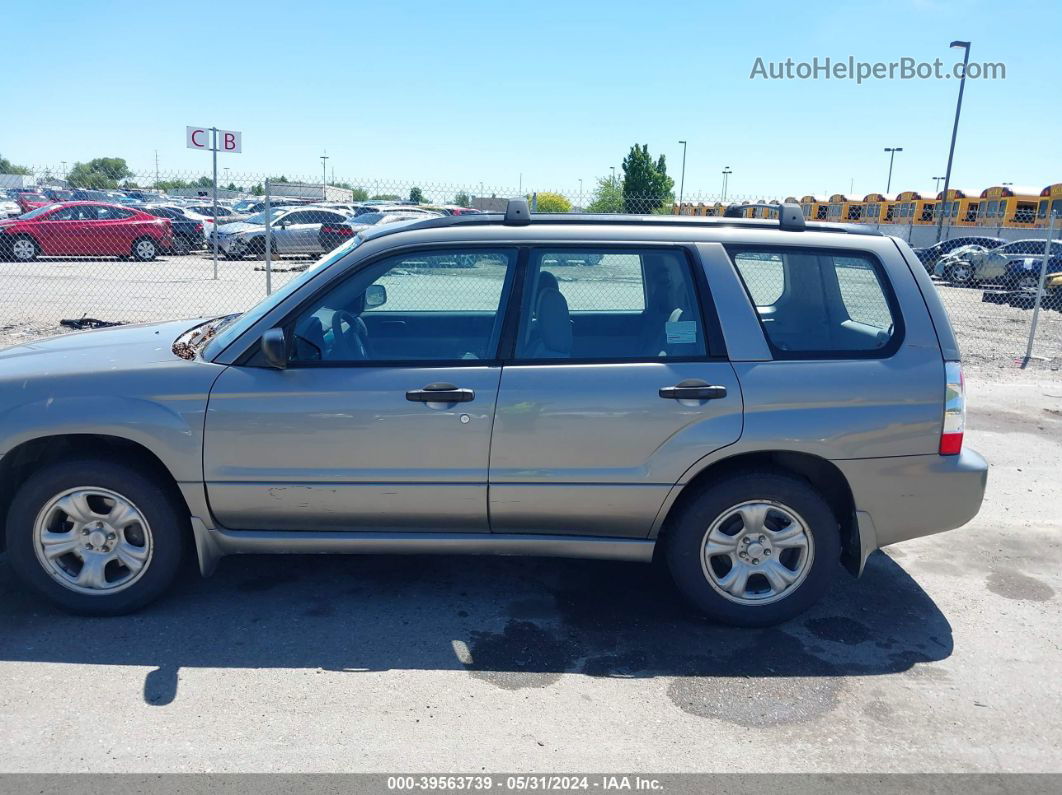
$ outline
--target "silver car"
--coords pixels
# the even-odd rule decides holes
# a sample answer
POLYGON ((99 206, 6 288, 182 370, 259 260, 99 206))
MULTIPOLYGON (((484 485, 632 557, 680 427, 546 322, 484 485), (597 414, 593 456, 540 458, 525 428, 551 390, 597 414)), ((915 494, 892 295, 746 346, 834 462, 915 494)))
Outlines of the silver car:
MULTIPOLYGON (((1003 281, 1007 273, 1007 266, 1011 263, 1025 264, 1026 260, 1031 264, 1037 264, 1042 261, 1046 246, 1044 237, 1014 241, 972 256, 969 261, 974 269, 968 283, 1003 281)), ((1051 257, 1062 255, 1062 240, 1056 239, 1051 242, 1051 257)))
POLYGON ((0 463, 8 561, 24 583, 68 610, 100 616, 138 609, 167 590, 187 549, 207 576, 225 555, 248 553, 428 553, 563 556, 646 562, 659 557, 693 605, 715 620, 748 627, 793 618, 823 595, 841 562, 856 576, 877 548, 961 526, 980 510, 987 463, 963 444, 964 400, 958 347, 934 286, 907 244, 854 226, 805 223, 797 205, 785 205, 780 220, 643 216, 529 215, 526 202, 514 199, 505 215, 456 216, 371 227, 242 315, 93 331, 29 343, 0 353, 0 463))
MULTIPOLYGON (((323 253, 318 237, 322 223, 341 222, 350 214, 346 211, 314 206, 296 206, 270 209, 270 245, 274 254, 302 255, 319 255, 323 253)), ((227 258, 238 259, 248 255, 260 257, 264 256, 266 245, 265 223, 267 214, 263 211, 243 221, 222 224, 217 229, 219 251, 227 258)), ((212 236, 208 242, 213 245, 212 236)))

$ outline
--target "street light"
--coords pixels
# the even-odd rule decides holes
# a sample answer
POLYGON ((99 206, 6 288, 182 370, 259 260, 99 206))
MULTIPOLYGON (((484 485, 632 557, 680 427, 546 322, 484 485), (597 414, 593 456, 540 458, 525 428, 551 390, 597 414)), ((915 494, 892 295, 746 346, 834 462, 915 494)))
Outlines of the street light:
POLYGON ((682 166, 680 186, 679 208, 679 212, 682 213, 682 204, 684 192, 684 178, 686 161, 687 141, 681 140, 677 142, 683 145, 683 151, 682 166))
POLYGON ((322 199, 327 201, 327 178, 326 161, 330 158, 324 153, 320 158, 322 162, 322 199))
POLYGON ((941 203, 941 210, 938 221, 937 241, 941 240, 944 215, 944 209, 947 204, 947 195, 949 188, 957 131, 960 115, 970 51, 971 43, 967 41, 956 41, 950 43, 949 48, 960 48, 964 49, 963 71, 961 76, 949 153, 944 183, 943 199, 941 203))
POLYGON ((934 189, 935 193, 939 193, 939 182, 945 179, 943 176, 935 176, 933 178, 935 182, 934 189))
POLYGON ((893 148, 885 147, 883 151, 890 153, 890 161, 886 193, 890 193, 891 189, 891 178, 893 167, 894 154, 897 152, 903 151, 902 147, 897 147, 893 148))
POLYGON ((725 202, 727 193, 728 179, 729 175, 733 173, 730 167, 726 166, 722 172, 723 180, 722 185, 722 189, 721 202, 725 202))
POLYGON ((611 186, 615 187, 615 166, 610 166, 611 173, 610 182, 611 186))

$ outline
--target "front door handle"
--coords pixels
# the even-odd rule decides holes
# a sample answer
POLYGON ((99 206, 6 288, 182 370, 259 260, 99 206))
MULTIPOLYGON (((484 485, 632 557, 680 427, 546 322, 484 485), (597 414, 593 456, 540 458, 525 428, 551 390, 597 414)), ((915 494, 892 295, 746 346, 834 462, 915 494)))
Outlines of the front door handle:
POLYGON ((406 391, 406 399, 415 402, 446 403, 468 402, 474 400, 475 396, 474 390, 466 388, 459 388, 452 384, 446 383, 432 383, 422 389, 410 390, 406 391))
POLYGON ((659 396, 666 399, 685 400, 708 400, 724 398, 727 394, 726 386, 712 385, 697 379, 687 379, 674 386, 663 387, 659 389, 659 396))

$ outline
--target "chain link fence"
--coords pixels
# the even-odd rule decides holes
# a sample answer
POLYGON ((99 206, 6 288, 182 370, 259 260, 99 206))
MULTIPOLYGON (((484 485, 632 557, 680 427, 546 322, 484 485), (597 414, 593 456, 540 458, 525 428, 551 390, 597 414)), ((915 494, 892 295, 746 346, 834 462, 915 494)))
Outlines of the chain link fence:
MULTIPOLYGON (((19 217, 0 233, 0 346, 94 323, 125 323, 228 314, 246 309, 362 228, 412 217, 503 211, 509 196, 527 195, 538 212, 624 212, 718 216, 735 203, 764 201, 763 197, 686 196, 680 208, 672 198, 629 194, 619 177, 599 180, 593 191, 402 183, 379 180, 327 180, 228 174, 220 175, 216 205, 211 180, 198 174, 136 173, 75 185, 62 178, 63 169, 41 168, 0 194, 0 216, 19 217)), ((911 243, 937 286, 969 364, 1005 368, 1031 362, 1052 375, 1062 372, 1062 219, 1026 228, 954 223, 941 226, 911 214, 905 223, 866 224, 911 243)), ((860 262, 838 265, 851 311, 883 312, 861 300, 867 275, 860 262)), ((578 290, 593 290, 592 278, 569 284, 570 300, 578 304, 578 290)), ((468 263, 422 263, 443 275, 468 263)), ((768 302, 772 281, 766 278, 756 299, 768 302)), ((567 266, 596 263, 556 262, 568 273, 580 272, 567 266)), ((768 216, 769 211, 749 209, 744 216, 768 216)), ((769 276, 771 262, 755 263, 769 276)))

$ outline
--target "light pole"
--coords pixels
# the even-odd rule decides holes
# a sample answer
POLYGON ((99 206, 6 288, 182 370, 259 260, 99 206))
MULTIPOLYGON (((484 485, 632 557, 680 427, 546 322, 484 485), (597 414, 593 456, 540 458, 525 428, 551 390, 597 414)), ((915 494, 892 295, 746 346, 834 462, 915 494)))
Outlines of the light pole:
POLYGON ((580 203, 582 202, 583 188, 583 180, 581 177, 579 180, 578 178, 579 186, 579 191, 580 203))
POLYGON ((683 151, 682 166, 680 186, 679 211, 681 214, 684 191, 684 178, 686 161, 687 141, 681 140, 677 142, 683 145, 683 151))
POLYGON ((322 162, 322 199, 327 201, 327 165, 326 161, 330 158, 324 153, 320 158, 322 162))
POLYGON ((944 183, 943 199, 941 203, 942 212, 939 214, 937 236, 937 242, 941 239, 944 216, 943 208, 947 205, 947 193, 948 193, 958 126, 960 116, 971 43, 967 41, 955 41, 950 42, 949 48, 964 48, 963 72, 961 76, 949 153, 944 183))
POLYGON ((611 173, 610 182, 613 188, 614 186, 615 188, 615 166, 610 166, 611 173))
POLYGON ((722 184, 722 191, 721 202, 725 202, 726 198, 728 183, 728 176, 733 173, 730 167, 726 166, 722 172, 723 181, 722 184))
POLYGON ((888 176, 886 194, 890 193, 891 189, 891 178, 893 167, 894 154, 897 152, 903 151, 902 147, 897 147, 893 148, 885 147, 883 151, 890 153, 890 162, 888 176))
POLYGON ((935 193, 939 193, 939 182, 944 180, 944 176, 935 176, 933 178, 935 182, 934 189, 935 193))

